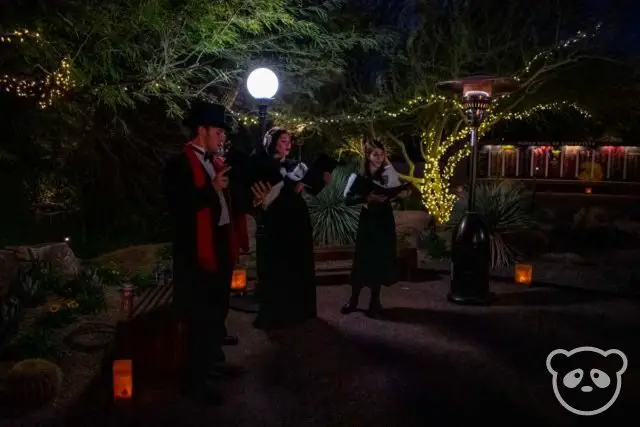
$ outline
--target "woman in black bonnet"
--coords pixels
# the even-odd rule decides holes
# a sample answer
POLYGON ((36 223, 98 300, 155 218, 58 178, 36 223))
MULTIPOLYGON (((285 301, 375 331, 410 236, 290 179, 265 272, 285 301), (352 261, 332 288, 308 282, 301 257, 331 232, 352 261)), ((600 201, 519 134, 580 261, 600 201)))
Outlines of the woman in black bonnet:
MULTIPOLYGON (((271 191, 258 208, 262 210, 261 219, 264 226, 264 245, 260 250, 262 258, 259 262, 264 263, 263 277, 260 277, 260 311, 254 323, 255 327, 261 329, 273 329, 296 325, 316 316, 316 291, 312 228, 306 203, 303 197, 303 193, 307 187, 302 181, 308 171, 306 164, 288 159, 292 146, 292 137, 286 129, 272 128, 264 137, 264 150, 254 155, 254 182, 262 181, 271 184, 271 191)), ((325 182, 330 181, 330 174, 325 174, 325 182)))
MULTIPOLYGON (((388 160, 384 145, 376 140, 364 142, 365 157, 359 174, 354 174, 349 178, 344 193, 347 205, 361 205, 356 242, 356 249, 351 274, 351 282, 352 292, 348 302, 341 309, 342 314, 348 314, 357 310, 361 291, 364 287, 370 288, 371 296, 367 315, 374 318, 381 316, 383 310, 380 299, 381 286, 389 286, 395 282, 396 234, 394 215, 391 203, 388 197, 369 192, 362 193, 354 189, 354 184, 358 178, 380 188, 403 188, 397 173, 388 160)), ((405 197, 408 193, 406 189, 394 197, 405 197)))

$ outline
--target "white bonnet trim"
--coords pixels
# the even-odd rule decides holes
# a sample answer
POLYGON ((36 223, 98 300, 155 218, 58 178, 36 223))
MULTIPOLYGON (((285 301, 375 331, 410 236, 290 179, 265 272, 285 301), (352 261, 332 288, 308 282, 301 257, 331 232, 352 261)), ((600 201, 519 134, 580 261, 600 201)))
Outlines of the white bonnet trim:
POLYGON ((343 193, 343 197, 347 197, 348 194, 352 186, 357 178, 357 174, 356 173, 352 173, 349 177, 346 184, 345 189, 343 193))

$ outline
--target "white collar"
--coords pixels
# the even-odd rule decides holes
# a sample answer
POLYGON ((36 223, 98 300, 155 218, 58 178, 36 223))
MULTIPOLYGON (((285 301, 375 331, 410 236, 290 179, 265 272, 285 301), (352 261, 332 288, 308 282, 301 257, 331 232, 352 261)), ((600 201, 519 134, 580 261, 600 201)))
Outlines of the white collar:
POLYGON ((204 148, 197 145, 192 142, 190 142, 189 145, 195 150, 197 154, 205 155, 207 151, 204 148))

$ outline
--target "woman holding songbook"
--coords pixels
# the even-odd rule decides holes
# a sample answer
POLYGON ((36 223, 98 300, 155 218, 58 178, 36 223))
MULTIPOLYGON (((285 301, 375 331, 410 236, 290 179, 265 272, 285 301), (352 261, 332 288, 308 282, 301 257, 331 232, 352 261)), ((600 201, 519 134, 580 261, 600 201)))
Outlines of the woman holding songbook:
POLYGON ((381 286, 389 286, 395 282, 396 236, 394 215, 390 200, 408 195, 408 184, 401 184, 397 173, 387 159, 384 146, 378 141, 365 142, 365 156, 360 173, 351 175, 347 183, 344 194, 348 205, 362 204, 356 240, 356 249, 351 272, 352 295, 346 305, 342 307, 341 312, 347 314, 357 310, 361 289, 369 286, 371 293, 371 297, 367 315, 374 318, 380 316, 382 309, 380 294, 381 286))
MULTIPOLYGON (((305 190, 316 194, 331 180, 331 172, 327 162, 321 163, 327 170, 320 170, 317 162, 309 168, 306 164, 288 158, 292 145, 291 135, 286 129, 273 128, 264 137, 264 151, 254 155, 253 164, 254 175, 252 182, 266 182, 270 187, 270 191, 257 207, 264 227, 264 247, 260 247, 260 263, 264 263, 263 275, 260 279, 259 297, 260 301, 260 311, 254 323, 255 327, 261 329, 275 329, 294 325, 316 316, 316 294, 313 234, 308 209, 302 194, 305 190)), ((256 190, 254 185, 254 194, 264 194, 264 189, 256 190)))

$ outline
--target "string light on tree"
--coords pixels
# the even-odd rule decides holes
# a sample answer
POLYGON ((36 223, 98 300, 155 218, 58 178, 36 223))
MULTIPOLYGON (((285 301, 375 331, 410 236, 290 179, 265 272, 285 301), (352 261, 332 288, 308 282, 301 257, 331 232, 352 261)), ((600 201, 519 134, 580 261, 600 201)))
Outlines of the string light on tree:
MULTIPOLYGON (((454 153, 441 165, 448 149, 455 144, 466 141, 471 129, 464 127, 443 140, 435 132, 430 131, 422 135, 421 150, 425 160, 424 177, 402 176, 420 188, 424 205, 440 224, 448 222, 457 196, 449 191, 449 182, 458 163, 469 155, 471 150, 465 145, 454 153)), ((293 128, 322 124, 339 124, 375 121, 379 119, 396 117, 414 112, 417 107, 423 107, 433 103, 446 102, 453 104, 454 109, 463 110, 461 103, 436 93, 425 97, 417 97, 407 102, 405 106, 395 111, 384 111, 378 114, 345 115, 336 117, 318 119, 314 121, 299 117, 291 117, 278 113, 273 113, 280 125, 293 128)), ((488 117, 478 129, 479 136, 484 135, 492 126, 503 120, 523 120, 543 111, 571 108, 587 118, 591 116, 584 108, 570 102, 561 102, 539 105, 522 112, 496 112, 500 107, 500 101, 512 94, 505 94, 492 98, 492 111, 488 110, 488 117)), ((514 78, 519 81, 529 74, 542 60, 546 61, 558 52, 595 36, 601 27, 599 23, 591 33, 579 32, 572 38, 562 41, 552 48, 537 53, 514 78)), ((257 124, 257 117, 238 115, 244 124, 257 124)), ((410 172, 416 167, 410 161, 410 172)))
MULTIPOLYGON (((449 221, 457 196, 450 191, 449 183, 459 162, 466 158, 470 153, 469 147, 465 144, 462 148, 447 158, 443 168, 442 163, 449 148, 458 143, 464 143, 468 138, 470 130, 467 126, 440 142, 434 131, 422 133, 422 143, 425 160, 424 177, 420 180, 412 180, 420 185, 423 204, 438 223, 443 224, 449 221)), ((497 123, 504 120, 524 120, 536 114, 544 111, 557 110, 572 108, 586 118, 592 117, 585 109, 576 104, 567 102, 557 102, 538 105, 526 111, 513 113, 489 113, 487 120, 482 123, 478 130, 479 138, 483 135, 497 123)))
POLYGON ((40 108, 46 108, 52 105, 58 99, 74 87, 74 86, 71 76, 71 69, 70 60, 67 58, 61 61, 60 68, 45 78, 44 86, 48 88, 48 91, 45 91, 39 102, 40 108))
MULTIPOLYGON (((457 108, 462 108, 462 104, 457 101, 449 99, 439 94, 433 94, 428 96, 420 96, 407 101, 405 105, 395 110, 384 110, 378 113, 366 114, 349 114, 312 120, 302 117, 289 116, 283 113, 275 112, 271 113, 275 118, 279 126, 292 128, 328 124, 339 124, 368 122, 388 118, 395 118, 413 113, 417 108, 421 108, 436 103, 447 103, 457 108)), ((231 111, 243 125, 253 125, 258 124, 258 117, 231 111)))
POLYGON ((21 43, 28 39, 33 39, 40 42, 40 34, 37 32, 30 31, 27 29, 23 29, 21 30, 17 30, 1 35, 0 36, 0 43, 21 43))
POLYGON ((556 52, 573 46, 579 43, 595 37, 601 28, 601 23, 598 23, 593 30, 594 31, 588 32, 579 31, 572 37, 562 41, 549 50, 545 50, 537 53, 530 61, 528 61, 523 70, 519 73, 513 76, 513 78, 519 81, 530 72, 534 65, 538 63, 541 60, 545 60, 551 58, 556 52))
MULTIPOLYGON (((457 108, 462 109, 461 103, 436 93, 426 96, 419 96, 407 101, 404 106, 396 110, 385 110, 379 113, 365 114, 349 114, 311 120, 304 117, 295 117, 277 112, 271 112, 278 124, 283 127, 294 128, 298 127, 305 128, 309 126, 328 124, 343 124, 375 121, 386 118, 393 118, 403 115, 410 114, 419 108, 436 103, 451 103, 457 108)), ((562 41, 550 49, 538 52, 531 60, 527 62, 522 70, 514 75, 513 78, 520 81, 531 72, 532 68, 543 59, 549 59, 557 52, 592 38, 599 32, 602 24, 598 24, 591 32, 578 31, 573 37, 562 41)), ((236 112, 232 112, 243 125, 258 125, 258 117, 236 112)), ((492 105, 496 106, 499 101, 512 95, 510 94, 502 94, 492 98, 492 105)), ((507 119, 523 119, 522 113, 513 113, 513 117, 503 117, 507 119)), ((528 114, 530 115, 536 112, 530 110, 528 114)), ((589 114, 585 112, 585 117, 589 114)), ((577 111, 579 108, 574 107, 577 111)))
MULTIPOLYGON (((53 72, 40 79, 28 78, 20 78, 5 74, 0 76, 0 89, 13 94, 19 97, 38 97, 38 107, 43 109, 51 106, 58 99, 74 87, 70 59, 65 57, 61 62, 59 68, 53 72)), ((21 43, 29 39, 35 40, 38 44, 42 42, 41 35, 37 32, 27 30, 27 29, 10 32, 0 36, 0 43, 21 43)))

